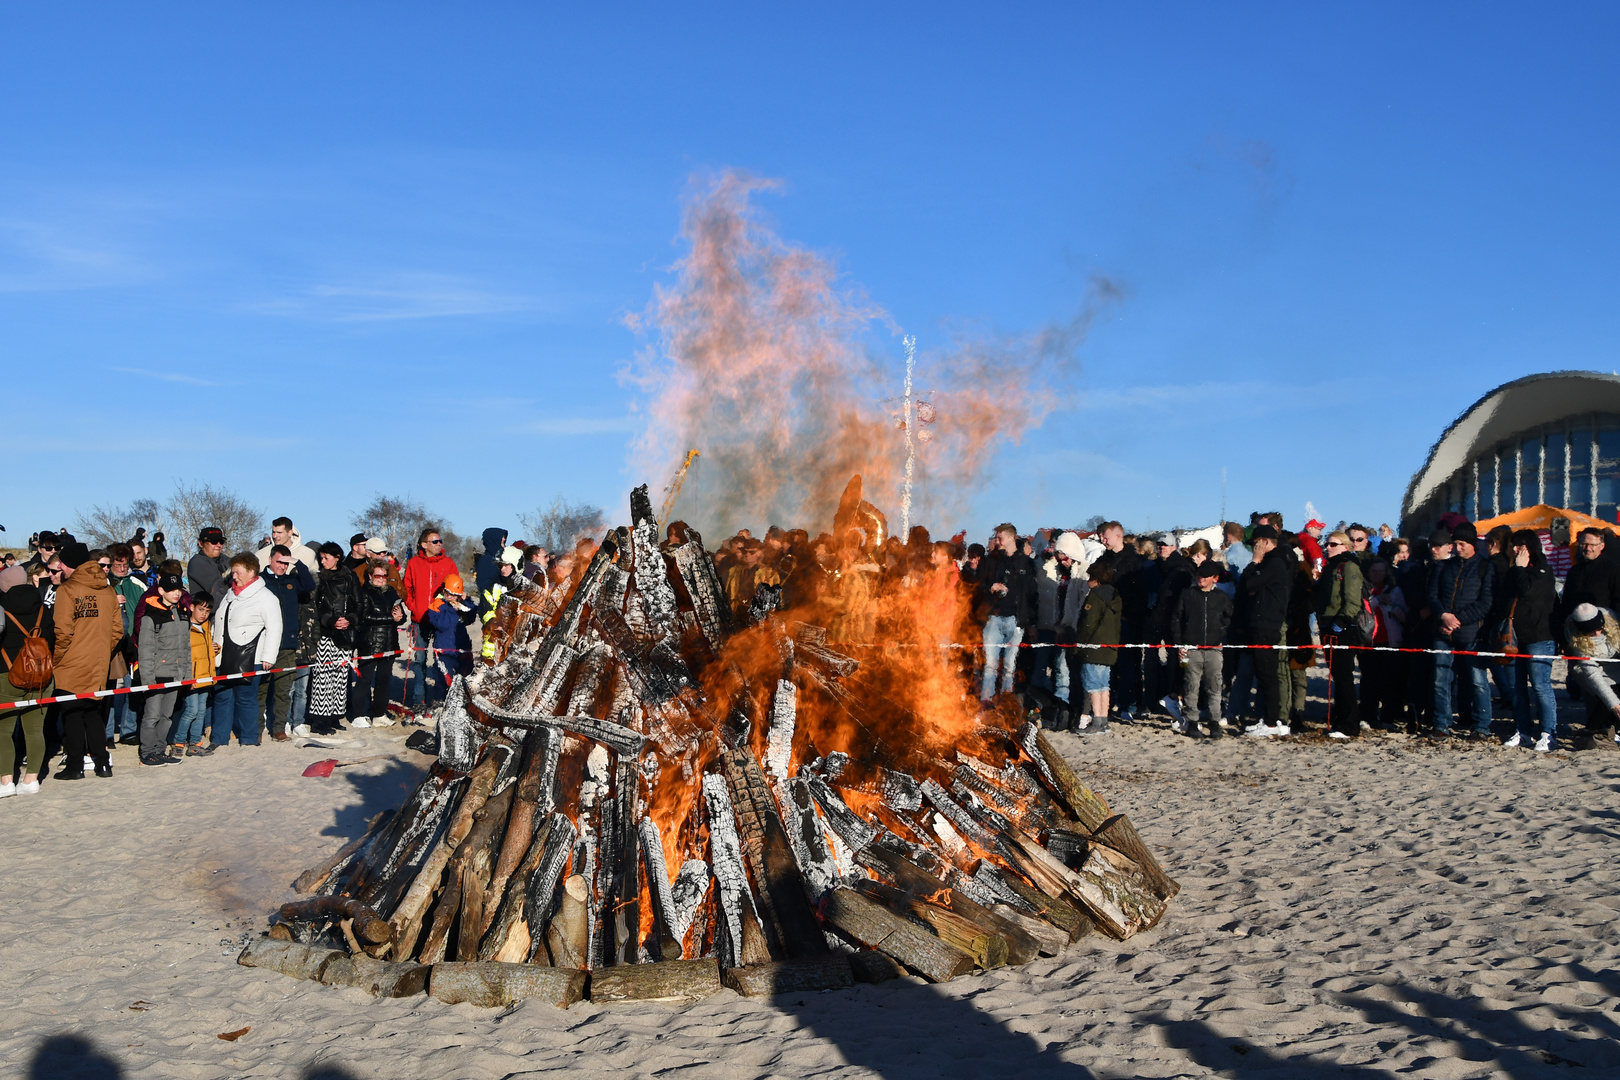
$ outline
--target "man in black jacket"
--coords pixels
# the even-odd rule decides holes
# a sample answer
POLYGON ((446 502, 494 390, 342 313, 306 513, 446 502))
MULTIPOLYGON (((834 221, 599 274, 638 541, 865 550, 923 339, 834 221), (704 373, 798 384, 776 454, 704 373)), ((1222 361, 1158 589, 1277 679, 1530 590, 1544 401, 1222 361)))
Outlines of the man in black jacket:
POLYGON ((1426 605, 1439 621, 1433 646, 1435 669, 1433 719, 1436 734, 1449 735, 1452 730, 1452 701, 1454 670, 1469 679, 1473 717, 1472 737, 1489 733, 1492 720, 1488 676, 1480 657, 1454 656, 1452 650, 1475 650, 1484 623, 1492 608, 1492 571, 1487 557, 1477 550, 1477 533, 1473 525, 1465 521, 1452 530, 1453 556, 1438 562, 1428 580, 1426 605))
MULTIPOLYGON (((1123 603, 1121 643, 1139 643, 1146 629, 1143 624, 1148 608, 1142 589, 1142 559, 1133 548, 1125 544, 1122 524, 1110 520, 1099 527, 1097 537, 1106 549, 1095 565, 1107 566, 1112 574, 1112 583, 1123 603)), ((1111 672, 1111 702, 1118 715, 1127 722, 1133 720, 1140 696, 1142 665, 1142 649, 1120 649, 1120 655, 1111 672)))
POLYGON ((306 673, 279 670, 295 666, 300 634, 299 605, 311 601, 317 585, 307 567, 293 558, 290 547, 275 543, 271 549, 268 566, 259 576, 280 604, 282 613, 282 636, 274 666, 279 673, 271 677, 258 679, 258 707, 261 714, 267 716, 272 739, 279 742, 291 739, 286 729, 299 723, 292 715, 292 696, 295 677, 306 673), (273 706, 267 714, 265 707, 273 680, 274 690, 273 706))
POLYGON ((1578 547, 1578 559, 1567 575, 1558 612, 1554 620, 1554 628, 1560 633, 1571 612, 1583 603, 1589 603, 1601 609, 1615 610, 1620 603, 1620 567, 1607 545, 1608 534, 1603 530, 1589 527, 1580 533, 1578 547))
MULTIPOLYGON (((1286 626, 1295 571, 1291 562, 1278 548, 1278 531, 1271 524, 1255 526, 1252 536, 1253 560, 1239 579, 1237 601, 1237 625, 1248 645, 1277 646, 1286 644, 1286 626)), ((1257 738, 1285 735, 1291 731, 1285 722, 1283 694, 1283 667, 1287 655, 1279 650, 1254 650, 1253 659, 1255 676, 1261 687, 1265 714, 1259 722, 1244 732, 1257 738)))
POLYGON ((996 692, 997 672, 1001 672, 1001 693, 1013 693, 1018 649, 1023 639, 1024 628, 1031 621, 1034 595, 1034 565, 1032 559, 1018 550, 1018 538, 1015 526, 1005 523, 996 528, 995 547, 980 564, 976 587, 978 605, 988 612, 982 635, 985 654, 980 699, 988 703, 996 692))

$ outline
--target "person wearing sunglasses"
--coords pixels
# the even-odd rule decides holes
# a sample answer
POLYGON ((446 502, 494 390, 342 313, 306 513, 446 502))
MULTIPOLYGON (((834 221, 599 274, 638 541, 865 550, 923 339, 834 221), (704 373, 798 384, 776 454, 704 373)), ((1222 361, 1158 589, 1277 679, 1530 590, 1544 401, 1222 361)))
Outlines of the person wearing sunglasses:
POLYGON ((430 527, 423 530, 418 539, 418 552, 406 563, 403 578, 405 590, 404 600, 413 630, 412 641, 413 647, 403 697, 407 708, 417 705, 426 705, 426 675, 432 659, 425 650, 431 646, 432 628, 424 622, 429 612, 429 608, 444 582, 457 572, 456 563, 445 553, 441 530, 430 527))
POLYGON ((1327 538, 1324 548, 1326 563, 1314 586, 1316 615, 1329 661, 1331 692, 1329 737, 1338 740, 1354 738, 1360 731, 1355 685, 1354 652, 1339 646, 1363 645, 1357 626, 1357 617, 1362 612, 1363 574, 1349 535, 1343 531, 1334 531, 1327 538))
POLYGON ((394 656, 377 656, 398 650, 398 631, 407 619, 402 600, 389 583, 389 567, 386 559, 374 558, 368 562, 366 582, 360 588, 359 628, 359 656, 372 658, 358 660, 358 675, 351 688, 349 711, 352 726, 388 727, 394 722, 388 713, 389 690, 394 656))
POLYGON ((294 558, 292 550, 286 544, 276 543, 269 550, 267 568, 259 577, 280 605, 282 614, 281 638, 273 668, 278 673, 259 679, 258 707, 268 720, 271 738, 279 743, 291 739, 287 729, 302 722, 298 715, 298 683, 308 681, 309 671, 284 670, 295 666, 300 637, 300 605, 310 603, 317 589, 315 578, 304 564, 294 558))

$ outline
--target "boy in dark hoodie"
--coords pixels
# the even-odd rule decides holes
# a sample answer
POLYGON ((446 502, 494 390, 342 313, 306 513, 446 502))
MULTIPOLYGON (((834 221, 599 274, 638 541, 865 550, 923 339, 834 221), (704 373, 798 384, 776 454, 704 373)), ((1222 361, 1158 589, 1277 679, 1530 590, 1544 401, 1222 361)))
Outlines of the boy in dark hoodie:
POLYGON ((1184 683, 1180 709, 1168 709, 1173 700, 1165 698, 1167 709, 1177 717, 1171 728, 1179 733, 1199 737, 1200 693, 1202 689, 1210 715, 1210 736, 1219 737, 1226 725, 1222 705, 1222 645, 1232 618, 1234 603, 1225 592, 1215 587, 1224 569, 1211 558, 1197 566, 1194 583, 1183 589, 1175 601, 1168 623, 1169 640, 1180 647, 1179 651, 1184 683))

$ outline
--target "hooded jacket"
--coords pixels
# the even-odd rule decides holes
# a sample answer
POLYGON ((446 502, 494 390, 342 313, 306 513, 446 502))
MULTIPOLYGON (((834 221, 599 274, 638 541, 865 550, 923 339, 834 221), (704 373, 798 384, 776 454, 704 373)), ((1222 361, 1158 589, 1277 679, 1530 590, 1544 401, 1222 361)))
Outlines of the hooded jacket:
POLYGON ((9 672, 11 660, 16 658, 25 640, 34 630, 37 618, 39 632, 49 646, 54 646, 55 633, 52 609, 44 606, 40 590, 35 586, 24 583, 14 586, 0 595, 0 608, 5 614, 0 616, 0 674, 9 672))
MULTIPOLYGON (((311 546, 304 544, 298 529, 292 528, 286 545, 295 561, 305 567, 312 576, 319 573, 320 568, 316 551, 311 546)), ((273 543, 260 548, 256 554, 261 567, 268 567, 274 545, 273 543)))
POLYGON ((243 662, 271 666, 275 662, 282 638, 281 605, 259 576, 239 591, 233 586, 227 588, 225 597, 213 616, 213 638, 224 649, 226 633, 235 646, 245 646, 257 639, 257 645, 252 656, 243 658, 243 662))
POLYGON ((445 555, 427 555, 419 552, 406 563, 404 574, 404 598, 413 622, 422 623, 428 612, 428 608, 441 584, 451 575, 457 573, 457 567, 452 559, 445 555))
POLYGON ((192 677, 199 680, 199 686, 209 686, 217 670, 216 659, 216 647, 213 636, 211 621, 205 620, 199 624, 192 621, 188 615, 188 620, 192 677))
POLYGON ((1452 645, 1465 647, 1474 644, 1493 605, 1491 583, 1492 573, 1487 555, 1477 554, 1469 560, 1456 556, 1438 563, 1428 582, 1427 605, 1437 616, 1449 613, 1455 616, 1460 624, 1449 636, 1437 631, 1441 638, 1449 640, 1452 645))
POLYGON ((56 636, 53 653, 56 687, 62 693, 87 693, 105 689, 113 652, 125 635, 116 595, 108 581, 106 573, 95 561, 89 561, 80 567, 57 589, 54 610, 56 636))
POLYGON ((485 551, 475 560, 475 574, 478 602, 477 612, 481 617, 489 610, 483 595, 499 577, 500 559, 504 551, 508 530, 492 527, 484 530, 482 536, 485 551))
POLYGON ((159 596, 145 599, 141 602, 138 617, 142 631, 139 644, 139 664, 142 685, 190 678, 192 669, 192 651, 190 621, 185 612, 177 605, 169 605, 159 596))

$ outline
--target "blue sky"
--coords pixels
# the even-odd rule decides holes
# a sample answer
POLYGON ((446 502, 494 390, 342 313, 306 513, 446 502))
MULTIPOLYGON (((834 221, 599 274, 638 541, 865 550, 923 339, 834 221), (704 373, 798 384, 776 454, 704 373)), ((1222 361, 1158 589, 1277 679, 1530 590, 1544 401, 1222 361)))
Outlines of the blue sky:
POLYGON ((637 392, 614 375, 647 343, 624 326, 679 259, 679 214, 693 180, 731 167, 784 181, 759 200, 783 238, 828 257, 927 352, 964 324, 1013 335, 1069 318, 1096 274, 1124 290, 1093 328, 1059 410, 1018 445, 1007 444, 966 519, 935 526, 1072 524, 1099 512, 1140 528, 1214 520, 1225 468, 1229 517, 1256 507, 1394 522, 1405 483, 1445 424, 1494 385, 1538 370, 1620 367, 1616 260, 1620 10, 1609 6, 1364 5, 1337 13, 1291 5, 827 6, 788 12, 707 4, 605 8, 587 16, 529 5, 170 5, 144 10, 108 5, 14 7, 0 42, 0 367, 11 388, 5 426, 13 478, 0 507, 10 537, 67 520, 77 508, 169 493, 177 480, 226 484, 316 538, 347 537, 349 514, 379 492, 413 495, 470 533, 562 494, 624 512, 637 392))

